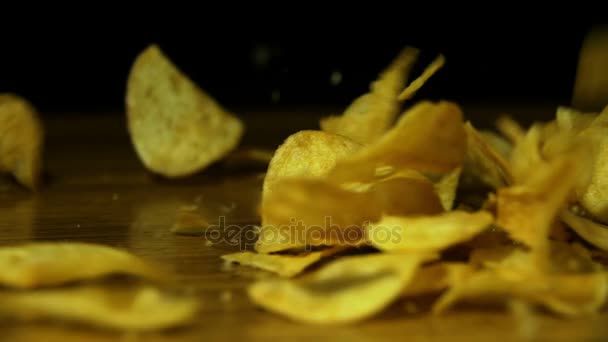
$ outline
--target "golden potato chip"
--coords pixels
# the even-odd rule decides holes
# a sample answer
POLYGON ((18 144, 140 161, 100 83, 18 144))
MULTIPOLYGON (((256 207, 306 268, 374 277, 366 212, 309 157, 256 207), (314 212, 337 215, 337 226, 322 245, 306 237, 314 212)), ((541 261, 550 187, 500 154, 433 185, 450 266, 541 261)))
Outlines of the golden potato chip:
POLYGON ((521 139, 526 135, 526 131, 515 121, 507 115, 503 115, 497 120, 496 125, 500 133, 512 143, 518 142, 521 139))
POLYGON ((394 252, 436 252, 461 242, 467 241, 491 225, 494 219, 489 212, 481 211, 474 213, 470 213, 462 211, 452 211, 433 216, 414 216, 410 217, 384 216, 379 222, 373 223, 366 228, 366 239, 375 247, 383 251, 394 252))
POLYGON ((361 149, 351 156, 338 162, 328 177, 337 183, 356 182, 369 182, 375 179, 377 169, 391 167, 396 171, 404 169, 410 169, 429 172, 450 172, 455 168, 461 166, 466 148, 466 138, 462 122, 462 113, 459 107, 452 103, 443 101, 438 103, 423 101, 414 106, 404 114, 397 124, 380 139, 374 143, 361 149))
POLYGON ((14 94, 0 94, 0 173, 11 173, 19 183, 31 189, 35 189, 39 184, 41 176, 42 164, 42 158, 44 138, 44 129, 37 112, 33 106, 24 99, 14 94))
POLYGON ((402 291, 412 280, 421 263, 434 257, 425 255, 389 254, 373 254, 367 255, 345 257, 332 262, 315 272, 304 277, 294 280, 266 280, 258 281, 248 288, 248 294, 253 301, 264 308, 301 322, 320 324, 330 324, 354 322, 367 318, 381 311, 397 299, 402 291))
POLYGON ((473 272, 473 268, 467 264, 455 262, 440 262, 424 266, 419 269, 413 279, 409 284, 402 292, 402 296, 407 297, 411 297, 426 294, 438 293, 448 288, 454 284, 460 284, 464 278, 469 276, 473 272))
POLYGON ((330 245, 361 245, 364 236, 362 228, 366 223, 377 221, 382 214, 395 215, 428 215, 440 213, 443 209, 431 182, 423 178, 413 178, 405 176, 393 176, 372 184, 367 190, 358 192, 348 190, 322 179, 291 178, 277 182, 275 191, 265 198, 262 212, 263 222, 255 248, 260 254, 307 246, 330 245))
POLYGON ((595 28, 588 33, 583 42, 580 51, 573 94, 573 104, 579 108, 587 108, 598 109, 608 104, 608 27, 604 26, 595 28))
POLYGON ((510 157, 513 146, 507 139, 497 133, 493 131, 487 130, 480 130, 479 133, 485 142, 495 151, 506 161, 508 161, 510 157))
POLYGON ((570 130, 574 131, 579 132, 583 130, 589 126, 595 119, 597 117, 597 113, 585 113, 580 111, 573 108, 563 106, 559 106, 556 112, 556 116, 555 120, 558 127, 563 130, 570 130))
POLYGON ((156 45, 151 45, 140 54, 135 61, 129 74, 126 99, 128 122, 128 127, 135 150, 147 169, 170 178, 187 176, 197 172, 224 157, 238 145, 244 130, 244 125, 232 114, 227 111, 193 82, 169 60, 156 45))
POLYGON ((342 246, 336 246, 319 251, 305 252, 296 255, 288 254, 284 255, 278 254, 260 254, 249 252, 240 252, 224 255, 223 254, 222 259, 230 262, 237 263, 242 265, 255 267, 267 271, 275 273, 283 277, 293 277, 301 273, 310 266, 325 258, 345 250, 346 248, 342 246))
POLYGON ((191 298, 169 294, 150 286, 140 285, 120 286, 98 285, 78 285, 78 286, 54 288, 50 289, 38 289, 30 291, 0 291, 0 316, 29 321, 41 319, 74 322, 115 330, 138 331, 160 330, 184 325, 192 319, 198 308, 198 303, 191 298))
POLYGON ((344 159, 362 146, 345 137, 321 131, 304 130, 296 133, 288 137, 284 142, 276 151, 270 163, 264 180, 263 189, 263 198, 265 198, 271 193, 276 182, 282 178, 299 176, 314 177, 321 177, 327 175, 339 160, 344 159))
POLYGON ((32 288, 66 283, 74 281, 96 278, 115 273, 124 273, 148 278, 157 279, 164 275, 162 271, 145 262, 140 258, 125 251, 107 246, 85 243, 78 243, 74 242, 66 243, 38 242, 19 246, 1 247, 0 252, 0 279, 0 285, 16 288, 32 288))
POLYGON ((501 154, 494 149, 472 125, 469 121, 464 125, 467 136, 467 148, 464 161, 463 172, 469 176, 479 180, 483 183, 494 188, 498 188, 510 184, 512 181, 511 171, 507 161, 503 158, 501 154))
POLYGON ((453 170, 441 178, 438 182, 434 184, 435 191, 440 199, 442 207, 446 211, 450 211, 453 207, 454 203, 461 173, 463 168, 459 167, 453 170))
POLYGON ((320 125, 323 131, 345 136, 361 144, 371 143, 378 139, 390 128, 399 112, 400 104, 397 98, 407 79, 409 73, 417 58, 418 50, 407 46, 384 72, 380 75, 378 80, 372 83, 370 92, 355 99, 341 116, 332 116, 321 119, 320 125))
POLYGON ((590 219, 579 216, 565 209, 560 215, 561 219, 579 235, 583 239, 593 245, 605 251, 608 251, 608 226, 594 222, 590 219))
POLYGON ((413 81, 400 93, 398 98, 401 102, 409 99, 413 97, 416 93, 434 74, 442 68, 445 63, 445 58, 443 55, 439 55, 431 64, 426 67, 422 74, 413 81))
POLYGON ((479 302, 494 301, 503 302, 510 298, 517 298, 541 305, 556 313, 568 316, 581 315, 593 313, 600 309, 606 300, 607 278, 605 272, 600 272, 581 274, 553 275, 544 275, 540 276, 528 275, 517 277, 508 276, 498 270, 483 270, 475 273, 458 284, 453 285, 448 291, 443 294, 433 307, 433 312, 437 314, 444 311, 456 303, 464 300, 479 302))
POLYGON ((171 228, 171 232, 175 234, 182 235, 203 235, 211 225, 208 221, 204 219, 201 215, 194 210, 186 210, 187 208, 179 208, 176 219, 174 223, 171 228))

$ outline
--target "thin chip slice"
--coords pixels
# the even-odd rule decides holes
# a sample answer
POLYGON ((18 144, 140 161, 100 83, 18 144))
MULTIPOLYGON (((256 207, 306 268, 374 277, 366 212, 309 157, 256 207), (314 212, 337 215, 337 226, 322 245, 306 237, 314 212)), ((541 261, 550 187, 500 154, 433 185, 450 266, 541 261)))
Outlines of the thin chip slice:
POLYGON ((309 252, 294 255, 288 254, 261 254, 249 252, 241 252, 223 255, 221 259, 231 262, 247 266, 252 266, 267 271, 275 273, 283 277, 293 277, 299 274, 312 265, 325 258, 345 250, 345 247, 337 246, 336 247, 328 248, 321 251, 309 252))
POLYGON ((75 322, 108 329, 126 331, 149 331, 166 329, 185 325, 192 319, 198 307, 198 303, 191 298, 169 294, 150 286, 140 285, 120 286, 98 285, 78 285, 78 286, 47 289, 40 289, 29 291, 0 291, 0 316, 27 321, 43 319, 48 320, 75 322))
POLYGON ((492 224, 494 218, 489 212, 481 211, 470 213, 456 210, 433 216, 419 216, 409 217, 385 216, 378 222, 367 226, 366 233, 366 239, 375 247, 383 251, 394 252, 436 252, 456 244, 469 240, 492 224))
POLYGON ((119 273, 134 275, 152 279, 161 279, 165 272, 140 258, 125 251, 107 246, 87 243, 54 243, 40 242, 16 246, 4 247, 0 248, 0 276, 0 285, 9 287, 26 289, 61 284, 81 280, 97 278, 112 274, 119 273))
POLYGON ((427 66, 423 73, 408 85, 400 94, 398 98, 401 102, 409 99, 413 97, 416 93, 434 74, 442 68, 445 63, 445 58, 443 55, 439 55, 432 63, 427 66))
POLYGON ((175 234, 182 235, 203 235, 211 225, 208 221, 203 218, 197 211, 199 206, 183 206, 178 209, 176 219, 171 228, 171 232, 175 234))
POLYGON ((593 245, 605 251, 608 251, 608 226, 594 222, 587 218, 582 217, 572 213, 565 209, 561 214, 561 219, 577 233, 583 239, 593 245))
POLYGON ((490 301, 495 302, 504 302, 510 298, 516 298, 542 305, 556 313, 568 316, 582 315, 596 312, 602 307, 606 300, 607 280, 606 274, 602 272, 568 275, 522 275, 518 277, 507 276, 497 269, 479 271, 465 279, 461 283, 453 285, 435 304, 432 311, 436 314, 441 313, 459 301, 472 301, 479 303, 490 301))
POLYGON ((151 45, 140 54, 135 61, 129 74, 126 100, 129 132, 136 151, 146 168, 154 172, 171 178, 187 176, 202 170, 231 152, 239 143, 244 130, 244 124, 195 84, 166 57, 157 45, 151 45))
POLYGON ((398 298, 403 289, 411 282, 420 264, 431 258, 430 256, 395 254, 374 254, 369 255, 345 257, 334 261, 308 276, 295 280, 265 280, 254 283, 247 291, 253 301, 264 308, 294 320, 308 323, 323 324, 351 323, 367 318, 381 311, 398 298))
POLYGON ((328 174, 338 161, 349 156, 361 147, 361 145, 345 137, 321 131, 304 130, 296 133, 288 137, 284 142, 276 151, 270 163, 264 180, 263 189, 263 200, 272 192, 276 182, 283 178, 300 176, 313 177, 322 177, 328 174))
POLYGON ((410 297, 428 294, 438 293, 450 287, 455 284, 459 284, 473 272, 473 268, 469 264, 454 262, 440 262, 424 266, 419 269, 414 278, 406 288, 402 292, 402 296, 406 297, 410 297))
POLYGON ((380 168, 391 167, 397 172, 403 169, 410 169, 429 172, 449 172, 456 168, 461 166, 466 148, 466 138, 462 121, 463 114, 457 105, 446 101, 435 103, 424 101, 414 106, 406 112, 396 125, 375 143, 365 147, 358 151, 350 157, 338 162, 328 177, 337 183, 374 181, 376 174, 376 170, 380 168))
POLYGON ((409 73, 417 58, 418 50, 407 46, 381 75, 378 80, 372 83, 370 92, 355 99, 342 115, 323 118, 320 123, 322 130, 328 132, 345 136, 361 144, 369 144, 380 138, 391 126, 400 109, 400 104, 397 98, 407 79, 409 73))
POLYGON ((512 183, 513 179, 508 162, 503 158, 501 154, 494 149, 472 125, 469 121, 464 125, 467 136, 467 148, 464 161, 464 168, 463 172, 469 177, 477 179, 483 183, 496 189, 512 183))
POLYGON ((19 183, 31 189, 35 189, 39 185, 41 177, 43 145, 44 141, 44 129, 37 112, 33 106, 24 99, 14 94, 0 94, 0 173, 11 173, 19 183))

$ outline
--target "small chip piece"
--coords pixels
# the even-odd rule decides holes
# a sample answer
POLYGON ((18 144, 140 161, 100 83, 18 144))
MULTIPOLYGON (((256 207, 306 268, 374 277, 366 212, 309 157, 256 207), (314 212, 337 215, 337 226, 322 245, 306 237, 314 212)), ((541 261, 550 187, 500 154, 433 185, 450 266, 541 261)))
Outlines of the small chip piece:
POLYGON ((396 252, 436 252, 461 242, 467 241, 485 229, 493 223, 494 218, 489 212, 481 211, 474 213, 456 210, 432 216, 414 216, 410 217, 384 216, 379 222, 368 225, 366 231, 366 239, 375 247, 383 251, 396 252))
POLYGON ((24 99, 14 94, 0 94, 0 173, 11 173, 19 183, 30 189, 35 189, 40 183, 42 167, 42 158, 44 138, 44 129, 37 112, 35 108, 24 99))
POLYGON ((579 216, 565 209, 561 214, 561 219, 579 235, 583 239, 593 245, 605 251, 608 251, 608 226, 594 222, 590 219, 579 216))
POLYGON ((356 182, 367 182, 375 180, 377 168, 391 167, 397 172, 404 169, 409 169, 427 172, 449 172, 458 167, 462 164, 466 148, 466 137, 462 122, 463 114, 459 107, 453 103, 445 101, 434 103, 427 101, 422 101, 406 111, 395 127, 389 131, 373 144, 364 147, 348 158, 338 162, 328 177, 337 183, 356 182))
POLYGON ((400 94, 398 98, 401 102, 409 99, 413 97, 416 93, 434 74, 442 68, 445 63, 445 58, 443 55, 439 55, 433 62, 426 67, 422 74, 409 84, 400 94))
POLYGON ((244 130, 243 123, 202 90, 175 66, 163 53, 157 45, 151 45, 138 56, 133 65, 128 80, 126 101, 127 107, 128 127, 136 152, 147 169, 170 178, 187 176, 202 170, 225 156, 239 144, 244 130))
POLYGON ((293 277, 299 274, 309 267, 322 259, 330 256, 345 250, 345 247, 337 246, 320 251, 310 252, 306 252, 298 254, 260 254, 249 252, 239 252, 221 256, 221 259, 247 266, 252 266, 264 270, 275 273, 283 277, 293 277))
POLYGON ((139 276, 152 279, 160 279, 164 276, 164 272, 148 263, 142 259, 125 251, 107 246, 87 243, 62 243, 40 242, 18 246, 0 247, 0 258, 0 284, 7 287, 27 289, 45 286, 57 285, 80 280, 92 279, 116 273, 121 273, 139 276))
POLYGON ((176 220, 171 228, 171 232, 175 234, 182 235, 203 235, 207 230, 210 226, 210 223, 206 220, 197 212, 198 206, 188 207, 190 206, 183 206, 178 209, 176 220))
POLYGON ((442 207, 446 211, 450 211, 453 207, 454 203, 461 173, 463 168, 459 167, 453 170, 442 177, 439 181, 434 184, 435 191, 440 199, 442 207))
POLYGON ((29 321, 40 319, 75 322, 108 329, 124 331, 147 331, 160 330, 184 325, 190 321, 198 308, 198 303, 191 298, 169 294, 150 286, 145 285, 115 286, 94 284, 72 286, 48 289, 38 289, 30 291, 14 291, 6 290, 0 291, 0 316, 29 321))
POLYGON ((379 139, 390 127, 393 123, 400 110, 400 105, 398 97, 418 56, 418 50, 410 47, 405 47, 396 58, 371 86, 370 92, 355 99, 342 115, 323 118, 320 123, 322 130, 328 132, 345 136, 361 144, 369 144, 379 139))
POLYGON ((304 277, 294 280, 287 279, 279 280, 274 279, 258 281, 248 288, 248 294, 253 301, 264 308, 281 314, 297 321, 319 324, 331 324, 355 322, 371 316, 381 311, 398 298, 402 291, 412 280, 421 263, 435 257, 426 255, 390 254, 375 254, 369 255, 344 257, 330 263, 319 270, 304 277))

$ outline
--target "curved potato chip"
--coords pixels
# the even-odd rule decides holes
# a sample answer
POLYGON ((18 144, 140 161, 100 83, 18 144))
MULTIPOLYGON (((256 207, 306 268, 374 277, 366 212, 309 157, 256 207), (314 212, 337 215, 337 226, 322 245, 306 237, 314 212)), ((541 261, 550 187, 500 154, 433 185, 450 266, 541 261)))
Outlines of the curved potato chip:
POLYGON ((565 209, 561 214, 561 219, 577 233, 583 239, 593 245, 605 251, 608 251, 608 226, 594 222, 586 218, 574 214, 565 209))
POLYGON ((295 178, 285 179, 277 183, 277 189, 265 198, 262 216, 264 220, 255 249, 261 253, 265 253, 307 246, 328 245, 359 245, 364 241, 362 228, 366 223, 376 221, 384 214, 405 215, 436 214, 444 211, 431 182, 423 178, 412 178, 404 176, 388 178, 373 184, 368 190, 360 192, 350 191, 322 179, 301 179, 295 178))
POLYGON ((40 182, 42 166, 42 154, 44 135, 44 131, 43 126, 34 107, 24 99, 14 94, 0 94, 0 172, 5 172, 12 173, 16 180, 21 184, 31 189, 35 189, 40 182))
POLYGON ((245 129, 243 123, 232 114, 227 111, 193 82, 174 65, 156 45, 151 45, 140 54, 135 61, 129 74, 126 100, 129 132, 136 151, 146 168, 156 173, 169 177, 181 177, 190 175, 203 169, 225 156, 237 146, 245 129))
POLYGON ((320 124, 323 131, 345 136, 361 144, 368 144, 380 138, 391 126, 400 109, 400 104, 397 98, 407 79, 410 71, 418 56, 418 50, 407 46, 371 86, 370 92, 355 99, 341 116, 332 116, 321 119, 320 124))
POLYGON ((314 177, 319 177, 327 175, 331 169, 335 166, 336 162, 350 155, 360 148, 361 145, 347 138, 342 136, 321 131, 304 130, 296 133, 288 137, 281 146, 279 146, 270 162, 264 181, 263 188, 263 198, 267 196, 271 193, 276 182, 282 178, 299 176, 314 177))
POLYGON ((136 256, 124 251, 107 246, 84 243, 50 243, 41 242, 25 244, 21 246, 1 247, 0 252, 0 279, 0 285, 16 288, 32 288, 51 285, 56 285, 81 280, 96 278, 115 273, 123 273, 155 279, 163 276, 163 272, 136 256))
POLYGON ((198 308, 198 303, 189 298, 164 293, 153 287, 141 285, 135 286, 118 286, 81 285, 73 287, 66 287, 50 289, 39 289, 31 291, 0 291, 0 315, 30 321, 34 319, 45 319, 62 320, 81 323, 109 329, 133 331, 144 331, 159 330, 183 325, 191 319, 198 308))
POLYGON ((436 252, 461 242, 467 241, 488 227, 492 223, 494 218, 489 212, 481 211, 474 213, 470 213, 462 211, 453 211, 434 216, 419 216, 407 217, 385 216, 378 222, 366 227, 366 238, 373 246, 383 251, 396 252, 416 252, 420 251, 427 252, 436 252))
POLYGON ((373 181, 376 177, 377 168, 391 167, 398 171, 402 169, 410 169, 431 172, 448 172, 461 165, 463 160, 466 147, 466 138, 462 123, 462 113, 459 107, 452 103, 444 101, 437 103, 422 101, 407 111, 395 126, 376 142, 361 149, 348 158, 339 161, 328 176, 333 181, 338 183, 355 182, 366 182, 373 181))
POLYGON ((439 55, 433 62, 426 67, 422 74, 413 81, 400 93, 398 98, 401 102, 409 99, 413 97, 416 93, 434 74, 442 68, 445 63, 445 58, 443 55, 439 55))
POLYGON ((271 311, 276 312, 297 321, 319 324, 331 324, 355 322, 371 316, 381 311, 398 298, 401 292, 411 281, 421 263, 432 258, 432 256, 397 254, 374 254, 369 255, 345 257, 332 262, 308 276, 295 280, 265 280, 257 282, 248 288, 248 294, 255 303, 271 311))
POLYGON ((600 309, 606 300, 607 278, 606 274, 602 272, 584 274, 540 276, 523 276, 519 278, 507 277, 499 271, 493 269, 479 271, 451 287, 447 292, 443 294, 433 307, 433 313, 439 314, 458 302, 465 300, 474 300, 478 302, 482 302, 487 300, 504 302, 509 298, 519 298, 533 303, 540 304, 559 314, 570 316, 593 313, 600 309))
POLYGON ((294 255, 289 254, 285 255, 273 254, 260 254, 249 252, 241 252, 223 255, 222 259, 230 262, 237 263, 242 265, 255 267, 267 271, 275 273, 283 277, 293 277, 301 273, 310 266, 316 263, 322 259, 344 251, 347 247, 340 246, 336 246, 319 251, 311 252, 306 252, 294 255))

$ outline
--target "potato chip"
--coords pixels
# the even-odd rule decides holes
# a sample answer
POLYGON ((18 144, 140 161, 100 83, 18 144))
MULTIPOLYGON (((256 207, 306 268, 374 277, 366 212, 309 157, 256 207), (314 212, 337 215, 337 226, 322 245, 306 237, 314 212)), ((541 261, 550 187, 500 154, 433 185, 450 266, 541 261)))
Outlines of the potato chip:
POLYGON ((423 101, 414 106, 404 114, 395 127, 389 131, 375 143, 361 149, 351 156, 337 163, 335 167, 330 173, 328 177, 337 183, 356 182, 369 182, 375 179, 377 169, 391 167, 396 171, 407 169, 429 172, 449 172, 462 164, 466 147, 466 138, 462 123, 462 113, 459 107, 453 103, 442 101, 438 103, 423 101))
POLYGON ((464 161, 463 172, 469 176, 479 180, 484 184, 493 187, 495 189, 509 184, 513 181, 510 168, 507 161, 503 158, 501 154, 494 149, 472 125, 469 121, 464 125, 467 136, 467 148, 464 161))
POLYGON ((512 150, 513 146, 507 139, 495 132, 490 130, 480 130, 479 133, 485 142, 495 151, 506 161, 508 161, 510 157, 512 150))
POLYGON ((402 291, 412 280, 421 263, 432 258, 432 256, 399 254, 373 254, 367 255, 345 257, 332 262, 310 275, 294 280, 263 280, 255 283, 249 287, 248 294, 253 301, 264 308, 301 322, 321 324, 352 323, 369 317, 381 311, 397 299, 402 291))
POLYGON ((245 129, 243 123, 195 84, 167 58, 157 45, 151 45, 138 56, 133 65, 128 80, 126 101, 127 107, 128 127, 136 152, 147 169, 170 178, 187 176, 202 170, 225 156, 238 145, 245 129))
POLYGON ((120 286, 98 285, 78 285, 78 286, 47 289, 38 289, 30 291, 0 291, 0 316, 27 321, 46 319, 82 323, 88 325, 115 330, 136 331, 145 331, 160 330, 184 325, 192 319, 198 308, 198 303, 191 298, 170 294, 153 287, 144 285, 120 286))
POLYGON ((573 94, 573 104, 578 108, 589 108, 598 109, 608 104, 608 27, 604 26, 595 28, 588 33, 583 42, 580 51, 573 94))
POLYGON ((445 58, 443 55, 439 55, 431 64, 426 67, 422 74, 413 81, 400 93, 398 98, 401 102, 409 99, 413 97, 416 93, 434 74, 442 68, 445 63, 445 58))
POLYGON ((394 252, 434 252, 442 250, 455 244, 469 240, 492 224, 494 217, 488 212, 482 211, 471 213, 456 210, 433 216, 415 216, 409 217, 385 216, 378 222, 367 226, 366 233, 366 239, 375 247, 383 251, 394 252))
POLYGON ((480 302, 493 301, 503 302, 509 298, 519 298, 545 307, 556 313, 568 316, 581 315, 593 313, 600 309, 606 300, 606 275, 602 272, 583 274, 542 276, 525 275, 518 278, 507 276, 496 269, 480 271, 463 280, 462 282, 451 287, 434 305, 433 312, 437 314, 443 312, 457 302, 465 300, 480 302))
POLYGON ((402 292, 402 296, 406 297, 410 297, 441 292, 454 284, 460 284, 464 278, 470 276, 474 269, 468 264, 455 262, 440 262, 424 266, 419 269, 413 279, 409 284, 402 292))
POLYGON ((44 138, 44 129, 37 112, 35 108, 23 98, 13 94, 0 94, 0 173, 11 173, 19 183, 31 189, 35 189, 40 184, 42 165, 42 158, 44 138))
POLYGON ((608 226, 594 222, 592 220, 574 214, 567 210, 565 210, 560 214, 561 219, 579 235, 583 239, 593 245, 605 251, 608 251, 608 226))
POLYGON ((442 207, 445 211, 449 211, 453 208, 462 168, 458 167, 453 170, 441 178, 438 182, 434 184, 435 191, 440 199, 442 207))
POLYGON ((208 221, 203 218, 197 211, 198 207, 191 208, 186 206, 187 207, 180 207, 177 213, 175 222, 171 228, 171 232, 175 234, 182 235, 203 235, 211 225, 208 221))
POLYGON ((306 252, 294 255, 290 254, 260 254, 249 252, 240 252, 224 255, 223 254, 222 259, 230 262, 237 263, 242 265, 255 267, 267 271, 275 273, 283 277, 293 277, 300 274, 307 268, 325 258, 345 250, 346 248, 341 246, 337 246, 318 251, 310 252, 306 252))
POLYGON ((74 281, 96 278, 115 273, 122 273, 154 279, 158 279, 164 275, 162 271, 134 255, 122 250, 102 245, 75 242, 65 243, 38 242, 18 246, 0 247, 0 269, 4 270, 0 274, 0 284, 4 286, 23 289, 62 284, 74 281))
POLYGON ((444 211, 431 182, 423 178, 415 178, 404 176, 386 178, 373 184, 365 191, 350 191, 322 179, 290 178, 277 183, 275 191, 263 201, 263 224, 255 247, 258 252, 265 253, 307 246, 330 245, 360 245, 363 241, 363 227, 366 223, 378 221, 382 214, 397 215, 406 215, 435 214, 444 211))
POLYGON ((518 142, 519 140, 523 138, 526 134, 525 130, 515 121, 507 115, 503 115, 497 120, 496 125, 500 133, 512 143, 518 142))
POLYGON ((371 86, 370 92, 355 99, 341 116, 332 116, 321 119, 320 125, 323 131, 345 136, 361 144, 371 143, 379 139, 391 126, 400 109, 400 104, 397 98, 407 79, 408 75, 418 56, 418 50, 407 46, 399 55, 371 86))

